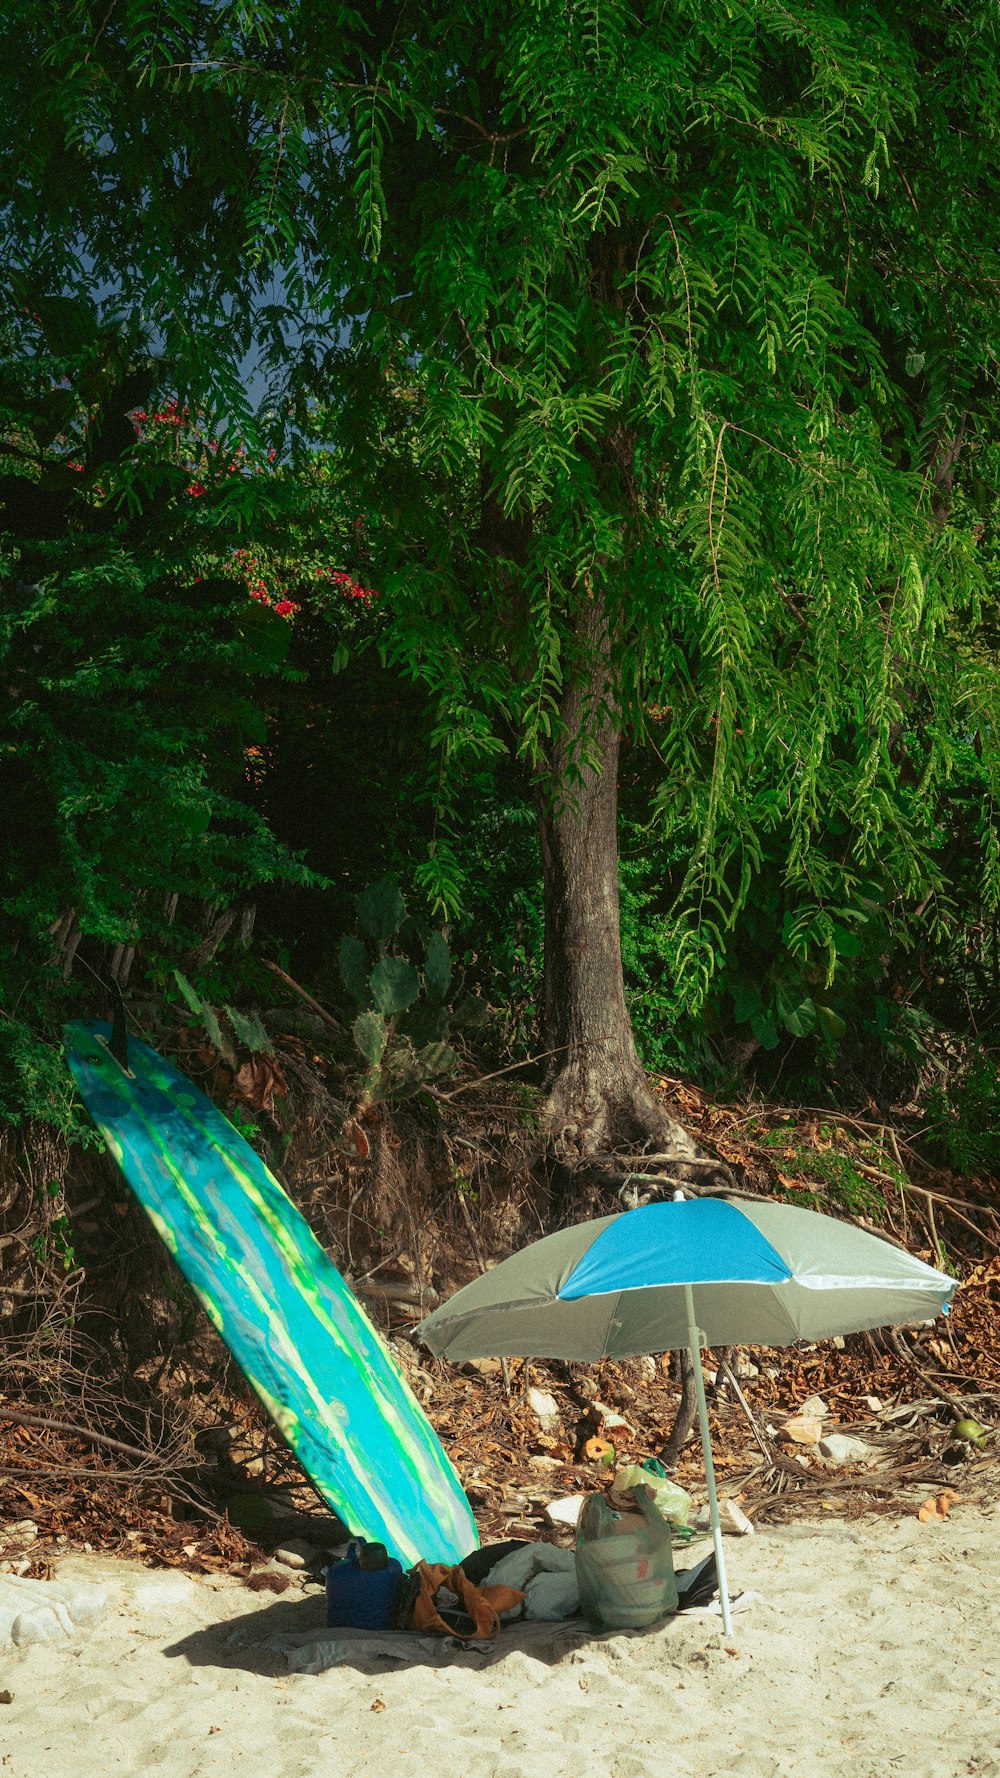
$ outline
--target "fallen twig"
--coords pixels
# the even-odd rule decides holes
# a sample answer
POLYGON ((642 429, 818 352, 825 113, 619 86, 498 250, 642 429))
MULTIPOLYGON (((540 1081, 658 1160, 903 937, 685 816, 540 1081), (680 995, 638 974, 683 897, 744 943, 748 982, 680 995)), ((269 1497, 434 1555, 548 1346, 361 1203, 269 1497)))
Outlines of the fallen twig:
POLYGON ((327 1024, 333 1029, 339 1032, 343 1032, 343 1027, 314 997, 273 961, 263 959, 265 966, 296 994, 327 1024))
POLYGON ((30 1427, 50 1430, 105 1446, 146 1462, 155 1461, 157 1453, 139 1448, 86 1427, 12 1409, 0 1403, 0 1418, 30 1427))
POLYGON ((436 1101, 449 1102, 460 1093, 468 1091, 515 1071, 526 1068, 542 1060, 563 1052, 570 1046, 559 1046, 556 1048, 540 1052, 521 1061, 512 1063, 491 1073, 460 1084, 447 1093, 437 1088, 431 1089, 431 1094, 436 1101))
POLYGON ((768 1444, 748 1403, 728 1359, 723 1358, 720 1362, 720 1368, 735 1393, 756 1440, 767 1462, 773 1462, 773 1448, 768 1444))
POLYGON ((985 1242, 1000 1254, 1000 1242, 976 1225, 972 1220, 956 1207, 957 1201, 944 1195, 907 1181, 898 1185, 901 1192, 917 1192, 928 1200, 928 1213, 931 1226, 932 1238, 936 1238, 933 1215, 932 1201, 940 1202, 948 1206, 948 1213, 967 1227, 981 1240, 985 1242))

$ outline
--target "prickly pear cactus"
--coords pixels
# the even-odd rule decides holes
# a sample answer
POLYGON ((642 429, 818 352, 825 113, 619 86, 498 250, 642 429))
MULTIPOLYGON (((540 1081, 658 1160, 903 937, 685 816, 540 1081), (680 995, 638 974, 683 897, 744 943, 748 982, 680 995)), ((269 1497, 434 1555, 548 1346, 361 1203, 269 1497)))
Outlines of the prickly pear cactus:
POLYGON ((397 885, 387 880, 364 891, 358 898, 358 933, 343 935, 337 955, 343 984, 351 999, 360 1009, 350 1029, 367 1069, 361 1103, 408 1097, 456 1070, 459 1058, 448 1039, 453 1024, 464 1022, 452 1002, 462 990, 445 934, 408 916, 405 901, 397 885))

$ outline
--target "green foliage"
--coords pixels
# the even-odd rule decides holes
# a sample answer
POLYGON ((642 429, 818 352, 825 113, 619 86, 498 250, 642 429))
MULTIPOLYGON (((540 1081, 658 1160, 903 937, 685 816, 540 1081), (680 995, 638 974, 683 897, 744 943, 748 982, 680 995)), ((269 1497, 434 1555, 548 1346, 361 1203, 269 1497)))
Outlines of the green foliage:
POLYGON ((518 796, 519 785, 501 761, 494 775, 479 773, 460 809, 460 835, 458 857, 464 881, 462 908, 453 925, 454 942, 469 982, 475 982, 483 1001, 491 1008, 488 1037, 498 1056, 505 1061, 538 1050, 543 956, 543 896, 538 841, 532 810, 518 796))
POLYGON ((945 1082, 932 1085, 924 1100, 925 1126, 923 1136, 932 1153, 960 1173, 985 1175, 994 1179, 1000 1171, 1000 1065, 995 1054, 981 1051, 970 1055, 964 1065, 952 1066, 945 1082))
POLYGON ((42 976, 41 986, 32 981, 20 1001, 11 992, 12 980, 24 981, 23 963, 16 977, 13 969, 21 959, 11 957, 9 945, 0 950, 4 982, 4 1004, 0 1012, 0 1119, 14 1127, 48 1126, 59 1136, 82 1147, 104 1148, 103 1142, 77 1096, 65 1064, 58 1032, 63 1014, 74 1010, 65 983, 42 976))
MULTIPOLYGON (((90 313, 93 337, 75 359, 52 356, 52 313, 7 335, 8 356, 0 365, 0 659, 6 720, 0 751, 0 791, 9 833, 0 870, 0 898, 7 936, 0 947, 0 1104, 8 1117, 39 1117, 76 1136, 78 1118, 55 1083, 61 1071, 57 1032, 68 1012, 93 1007, 94 995, 68 985, 74 958, 103 974, 114 948, 138 948, 154 977, 169 974, 168 960, 200 946, 193 911, 199 906, 226 907, 275 881, 317 882, 315 875, 275 839, 255 797, 247 753, 265 739, 270 684, 287 676, 288 624, 277 612, 252 603, 245 586, 206 569, 207 558, 229 554, 237 507, 231 480, 240 480, 246 517, 260 484, 238 465, 212 483, 192 483, 191 455, 207 449, 203 435, 169 402, 151 439, 131 413, 153 384, 154 366, 123 362, 122 340, 77 302, 78 335, 90 313), (39 393, 47 388, 60 396, 57 416, 39 393)), ((242 1042, 259 1043, 260 1031, 236 1012, 230 1020, 242 1042)), ((223 1050, 228 1041, 206 1002, 202 1015, 223 1050)))
POLYGON ((836 1130, 822 1123, 815 1132, 815 1139, 808 1144, 795 1141, 795 1130, 774 1129, 755 1135, 758 1147, 771 1151, 780 1167, 780 1181, 789 1200, 814 1209, 828 1209, 831 1204, 838 1206, 854 1217, 883 1222, 887 1211, 884 1193, 870 1177, 860 1170, 859 1163, 893 1179, 900 1185, 906 1184, 906 1177, 876 1143, 855 1139, 846 1151, 836 1147, 836 1130))
POLYGON ((260 1126, 247 1116, 242 1108, 237 1104, 230 1108, 227 1115, 234 1128, 243 1139, 251 1145, 260 1137, 260 1126))
MULTIPOLYGON (((232 1066, 236 1066, 236 1047, 227 1030, 223 1028, 219 1013, 210 1001, 198 992, 179 969, 174 969, 173 975, 188 1007, 200 1021, 210 1042, 222 1058, 232 1066)), ((248 1049, 251 1054, 272 1053, 273 1045, 258 1015, 242 1013, 228 1004, 221 1009, 237 1043, 248 1049)))
POLYGON ((224 1009, 238 1041, 252 1053, 272 1053, 273 1045, 257 1013, 248 1014, 240 1011, 227 1004, 224 1009))
MULTIPOLYGON (((634 921, 633 972, 662 1041, 703 1013, 781 1060, 792 1043, 823 1057, 865 1031, 917 1048, 899 959, 957 951, 970 911, 995 909, 1000 879, 996 515, 1000 470, 994 330, 1000 219, 1000 33, 992 0, 785 4, 515 0, 503 8, 409 7, 402 30, 392 9, 250 8, 201 0, 117 12, 80 0, 69 32, 56 0, 16 0, 8 23, 18 42, 0 77, 6 117, 0 279, 12 317, 29 307, 55 351, 100 355, 80 290, 102 280, 120 325, 161 339, 180 389, 202 390, 230 427, 252 436, 241 365, 258 348, 275 437, 288 416, 295 450, 321 439, 364 519, 368 570, 385 595, 381 651, 427 698, 428 819, 416 881, 434 910, 449 917, 476 894, 461 830, 465 786, 516 757, 539 794, 569 790, 606 717, 652 735, 662 765, 656 829, 669 880, 632 886, 655 916, 648 935, 634 921)), ((190 723, 183 752, 148 762, 171 791, 166 829, 190 877, 225 879, 239 850, 218 802, 200 835, 206 800, 224 794, 212 724, 190 723)), ((136 464, 116 485, 124 513, 175 502, 179 461, 136 464)), ((527 1021, 536 964, 537 902, 525 888, 508 956, 522 972, 515 1023, 527 1021)), ((281 677, 279 633, 254 617, 229 640, 254 675, 281 677)), ((38 448, 68 423, 57 377, 19 410, 38 448)))

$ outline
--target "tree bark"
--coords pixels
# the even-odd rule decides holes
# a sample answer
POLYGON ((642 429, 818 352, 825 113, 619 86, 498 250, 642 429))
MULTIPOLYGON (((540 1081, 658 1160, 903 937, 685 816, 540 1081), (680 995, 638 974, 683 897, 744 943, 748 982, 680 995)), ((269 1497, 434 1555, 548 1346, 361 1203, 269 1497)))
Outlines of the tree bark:
POLYGON ((637 1052, 625 992, 621 953, 617 835, 617 777, 620 743, 620 704, 606 619, 599 601, 590 599, 582 613, 579 641, 582 669, 562 694, 559 735, 549 749, 546 775, 536 783, 536 804, 543 872, 544 904, 544 980, 543 1025, 545 1048, 554 1052, 542 1123, 558 1154, 569 1161, 611 1152, 628 1154, 654 1147, 659 1161, 669 1156, 672 1177, 706 1179, 706 1168, 726 1174, 656 1102, 637 1052))

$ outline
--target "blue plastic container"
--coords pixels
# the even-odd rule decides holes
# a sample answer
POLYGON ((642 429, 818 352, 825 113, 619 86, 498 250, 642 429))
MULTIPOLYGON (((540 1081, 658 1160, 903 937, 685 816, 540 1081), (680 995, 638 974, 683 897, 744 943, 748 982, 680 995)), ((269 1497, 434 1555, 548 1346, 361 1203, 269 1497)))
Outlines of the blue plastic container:
POLYGON ((347 1556, 328 1568, 326 1580, 327 1627, 349 1627, 378 1630, 390 1627, 393 1623, 396 1604, 403 1577, 403 1569, 400 1561, 388 1557, 383 1545, 358 1541, 350 1544, 347 1556))

